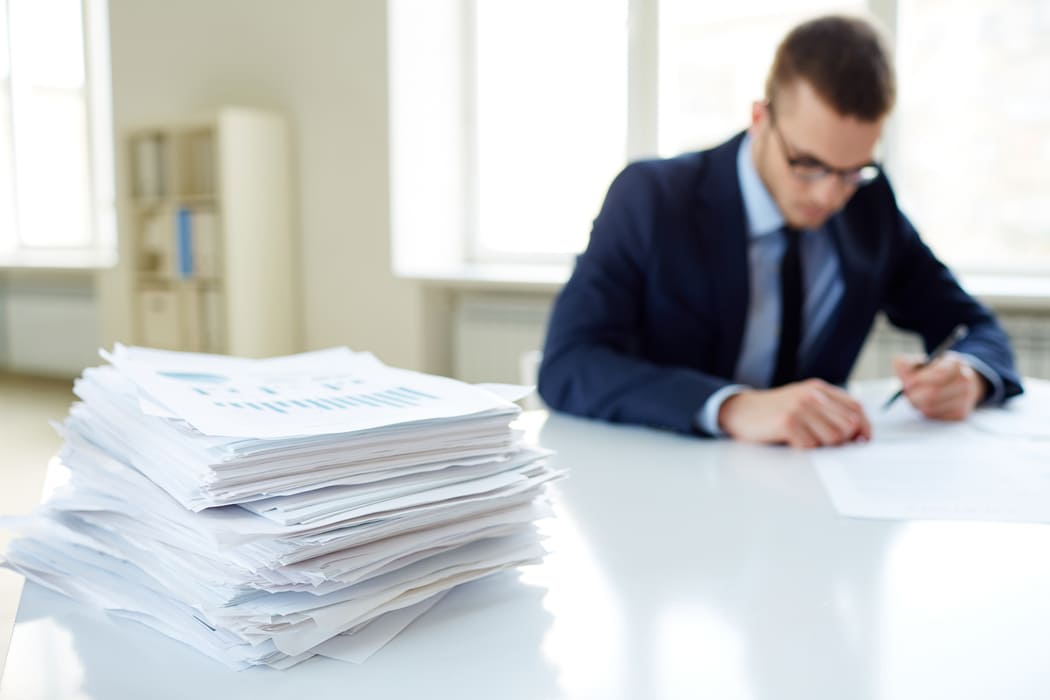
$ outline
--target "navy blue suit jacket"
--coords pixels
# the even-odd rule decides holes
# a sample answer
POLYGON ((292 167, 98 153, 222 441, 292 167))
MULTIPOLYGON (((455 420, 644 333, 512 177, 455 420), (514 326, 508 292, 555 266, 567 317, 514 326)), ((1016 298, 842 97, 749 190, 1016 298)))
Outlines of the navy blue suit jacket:
MULTIPOLYGON (((683 432, 695 431, 698 411, 712 394, 731 382, 741 349, 749 298, 748 235, 736 164, 742 133, 712 150, 630 164, 612 183, 586 248, 553 308, 539 376, 539 392, 553 409, 614 421, 652 425, 683 432)), ((898 207, 885 175, 855 193, 844 209, 829 220, 846 288, 840 305, 821 332, 812 352, 801 360, 802 375, 844 385, 878 312, 883 310, 894 325, 920 334, 928 351, 963 322, 971 331, 954 349, 979 357, 1002 377, 1007 398, 1021 392, 1008 340, 992 314, 962 290, 950 271, 936 259, 898 207)))

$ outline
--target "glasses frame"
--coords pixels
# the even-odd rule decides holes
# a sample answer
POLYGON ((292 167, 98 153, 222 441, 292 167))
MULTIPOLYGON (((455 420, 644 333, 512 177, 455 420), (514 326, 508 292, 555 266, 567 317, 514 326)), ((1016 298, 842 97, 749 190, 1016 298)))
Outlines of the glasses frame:
POLYGON ((777 124, 772 103, 767 104, 771 127, 779 142, 790 170, 795 177, 801 181, 809 183, 818 182, 831 175, 837 176, 842 184, 852 187, 859 187, 869 184, 878 178, 881 173, 881 167, 877 162, 873 161, 856 168, 842 169, 830 166, 811 156, 794 156, 777 124))

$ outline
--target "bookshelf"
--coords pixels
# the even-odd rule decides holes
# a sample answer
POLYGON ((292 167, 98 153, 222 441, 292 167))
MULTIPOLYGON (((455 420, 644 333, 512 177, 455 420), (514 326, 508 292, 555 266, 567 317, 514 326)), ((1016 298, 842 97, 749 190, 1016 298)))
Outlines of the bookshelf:
POLYGON ((294 307, 289 128, 281 115, 272 111, 229 107, 196 121, 148 125, 128 131, 126 139, 130 163, 130 194, 129 211, 135 342, 143 346, 257 357, 290 353, 299 350, 294 307))

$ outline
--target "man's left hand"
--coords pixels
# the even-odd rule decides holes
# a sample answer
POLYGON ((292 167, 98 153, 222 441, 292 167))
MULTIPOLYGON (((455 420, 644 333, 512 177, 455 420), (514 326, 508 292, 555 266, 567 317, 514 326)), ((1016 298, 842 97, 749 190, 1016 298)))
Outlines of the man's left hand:
POLYGON ((903 386, 904 393, 912 405, 930 419, 957 421, 965 419, 985 396, 987 382, 957 353, 949 352, 927 365, 922 366, 923 358, 916 356, 898 356, 893 359, 894 368, 903 386))

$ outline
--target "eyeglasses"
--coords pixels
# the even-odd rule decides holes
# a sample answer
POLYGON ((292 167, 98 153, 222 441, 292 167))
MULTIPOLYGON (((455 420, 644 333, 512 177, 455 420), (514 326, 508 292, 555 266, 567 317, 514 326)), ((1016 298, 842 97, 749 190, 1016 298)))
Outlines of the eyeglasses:
POLYGON ((792 156, 791 151, 777 125, 773 111, 772 104, 768 104, 772 128, 778 139, 792 174, 800 180, 810 183, 820 181, 831 174, 837 176, 843 184, 853 187, 866 185, 877 179, 881 171, 879 165, 873 162, 851 169, 841 169, 832 167, 811 156, 792 156))

